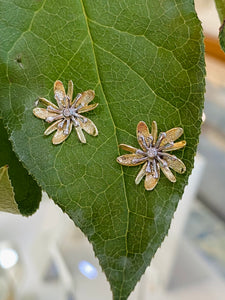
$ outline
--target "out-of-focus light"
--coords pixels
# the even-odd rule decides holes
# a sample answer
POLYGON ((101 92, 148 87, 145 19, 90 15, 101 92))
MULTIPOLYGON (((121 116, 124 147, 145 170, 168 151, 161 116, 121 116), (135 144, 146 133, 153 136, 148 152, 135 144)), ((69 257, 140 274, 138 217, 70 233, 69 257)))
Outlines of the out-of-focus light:
POLYGON ((86 261, 80 261, 78 266, 80 271, 83 275, 89 279, 95 279, 97 277, 98 273, 97 269, 90 263, 86 261))
POLYGON ((17 252, 13 249, 11 248, 3 248, 5 249, 0 249, 0 266, 5 269, 8 269, 14 266, 18 261, 18 256, 17 252))
POLYGON ((204 123, 206 119, 206 116, 204 112, 203 111, 202 118, 202 122, 204 123))

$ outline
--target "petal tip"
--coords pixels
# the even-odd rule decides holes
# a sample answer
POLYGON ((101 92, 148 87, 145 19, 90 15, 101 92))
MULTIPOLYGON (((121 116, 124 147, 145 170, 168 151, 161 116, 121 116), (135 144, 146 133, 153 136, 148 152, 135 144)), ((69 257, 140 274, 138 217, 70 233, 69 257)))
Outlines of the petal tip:
POLYGON ((57 141, 53 139, 52 140, 52 144, 54 145, 58 145, 62 143, 64 141, 57 141))
POLYGON ((121 163, 122 159, 121 161, 121 156, 120 156, 116 158, 116 161, 119 163, 121 163))
POLYGON ((62 81, 58 80, 57 79, 54 83, 54 87, 58 86, 59 85, 63 85, 62 81))
POLYGON ((181 174, 185 173, 186 171, 186 166, 184 164, 184 166, 181 170, 181 174))
POLYGON ((184 132, 183 128, 182 127, 178 127, 179 132, 180 130, 180 134, 181 136, 184 132))
POLYGON ((147 191, 151 191, 156 187, 146 187, 145 185, 145 190, 147 191))
POLYGON ((137 186, 140 182, 139 181, 135 179, 135 183, 137 186))
POLYGON ((144 121, 140 121, 137 125, 137 135, 139 133, 143 133, 144 132, 148 133, 148 129, 147 125, 144 121))
POLYGON ((142 127, 146 127, 147 126, 145 122, 143 121, 139 121, 139 123, 137 125, 138 129, 140 127, 141 128, 142 127))
POLYGON ((95 91, 93 90, 87 90, 93 95, 95 95, 95 91))
POLYGON ((93 90, 88 90, 84 93, 86 93, 86 95, 89 99, 89 101, 92 101, 94 99, 95 95, 95 91, 93 90))
POLYGON ((146 191, 151 191, 155 188, 157 183, 153 185, 149 185, 148 182, 147 184, 145 180, 144 186, 146 191))
POLYGON ((176 181, 176 177, 173 175, 174 176, 170 178, 166 177, 168 178, 170 182, 175 183, 176 181))

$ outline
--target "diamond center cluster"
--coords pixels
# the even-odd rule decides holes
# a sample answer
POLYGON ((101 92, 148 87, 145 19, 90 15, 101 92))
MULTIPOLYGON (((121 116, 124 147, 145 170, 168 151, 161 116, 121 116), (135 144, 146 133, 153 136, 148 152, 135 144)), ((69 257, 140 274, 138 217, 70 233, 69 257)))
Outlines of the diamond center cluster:
POLYGON ((150 159, 152 159, 156 157, 158 153, 157 149, 154 147, 150 148, 148 148, 147 155, 150 159))
POLYGON ((63 109, 63 114, 65 118, 69 118, 69 117, 73 116, 77 117, 77 109, 70 107, 66 108, 63 109))
POLYGON ((71 115, 71 113, 69 109, 67 108, 66 107, 63 111, 64 118, 65 117, 70 117, 71 115))

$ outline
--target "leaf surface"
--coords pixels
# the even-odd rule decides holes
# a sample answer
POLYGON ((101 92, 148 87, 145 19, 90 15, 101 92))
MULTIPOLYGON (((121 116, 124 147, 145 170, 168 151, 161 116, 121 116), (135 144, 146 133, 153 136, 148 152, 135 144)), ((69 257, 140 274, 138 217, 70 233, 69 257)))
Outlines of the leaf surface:
POLYGON ((0 211, 7 212, 15 214, 20 214, 17 203, 15 201, 14 195, 13 188, 10 181, 8 174, 8 166, 4 166, 0 168, 0 211))
POLYGON ((110 283, 115 300, 126 299, 144 272, 168 231, 172 217, 192 169, 200 130, 204 88, 204 65, 202 36, 200 23, 196 15, 192 1, 176 0, 164 0, 152 1, 148 0, 112 1, 101 0, 33 1, 14 1, 0 2, 4 9, 1 26, 2 30, 1 34, 4 42, 1 46, 1 75, 2 79, 0 108, 4 113, 4 117, 14 149, 25 165, 41 186, 81 229, 92 243, 96 255, 110 283), (187 144, 186 149, 176 151, 176 155, 184 161, 188 170, 184 175, 176 174, 177 182, 173 185, 162 173, 157 187, 151 192, 145 191, 143 181, 137 186, 134 182, 140 167, 122 167, 116 161, 116 157, 120 155, 117 144, 124 143, 138 148, 138 143, 135 135, 137 123, 142 120, 150 126, 153 119, 157 122, 159 131, 165 131, 175 127, 182 127, 187 144), (86 114, 97 126, 99 134, 96 138, 85 133, 87 144, 81 144, 74 130, 64 143, 58 146, 52 145, 50 136, 46 137, 42 134, 49 124, 36 118, 32 114, 35 99, 42 96, 53 102, 53 84, 59 78, 67 88, 68 80, 73 79, 76 93, 91 89, 95 90, 96 96, 93 102, 100 104, 96 109, 86 114))
POLYGON ((223 23, 220 28, 219 35, 220 45, 223 51, 225 52, 225 27, 224 29, 225 25, 225 18, 223 22, 223 23))
POLYGON ((12 146, 10 142, 5 128, 4 128, 2 119, 0 119, 0 164, 2 175, 2 179, 0 187, 0 192, 1 196, 0 203, 0 211, 7 211, 13 213, 20 213, 26 216, 33 214, 37 209, 41 200, 41 189, 37 184, 18 159, 15 154, 12 150, 12 146))

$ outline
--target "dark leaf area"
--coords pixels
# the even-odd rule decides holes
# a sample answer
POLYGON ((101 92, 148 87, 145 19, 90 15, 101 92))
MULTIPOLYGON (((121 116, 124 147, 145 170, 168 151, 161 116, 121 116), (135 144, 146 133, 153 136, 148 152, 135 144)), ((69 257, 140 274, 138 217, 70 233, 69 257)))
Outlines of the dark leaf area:
POLYGON ((36 182, 23 166, 21 162, 18 159, 15 154, 12 150, 12 146, 9 140, 8 141, 8 136, 5 128, 4 127, 2 119, 0 119, 0 167, 5 166, 3 165, 8 165, 8 172, 11 183, 13 187, 14 194, 15 200, 18 206, 19 210, 22 215, 28 216, 32 214, 36 211, 39 206, 39 202, 41 201, 41 190, 38 186, 36 182))

